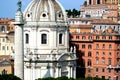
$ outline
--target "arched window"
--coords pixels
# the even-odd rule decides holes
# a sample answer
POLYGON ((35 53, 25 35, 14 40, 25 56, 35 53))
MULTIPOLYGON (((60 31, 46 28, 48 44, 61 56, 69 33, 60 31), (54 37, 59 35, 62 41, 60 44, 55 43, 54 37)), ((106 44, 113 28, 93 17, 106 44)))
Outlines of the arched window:
POLYGON ((25 43, 28 44, 29 42, 29 34, 25 34, 25 43))
POLYGON ((41 37, 41 44, 47 44, 47 34, 42 34, 41 37))
POLYGON ((62 44, 63 43, 63 39, 61 38, 63 38, 63 34, 59 34, 59 44, 62 44))

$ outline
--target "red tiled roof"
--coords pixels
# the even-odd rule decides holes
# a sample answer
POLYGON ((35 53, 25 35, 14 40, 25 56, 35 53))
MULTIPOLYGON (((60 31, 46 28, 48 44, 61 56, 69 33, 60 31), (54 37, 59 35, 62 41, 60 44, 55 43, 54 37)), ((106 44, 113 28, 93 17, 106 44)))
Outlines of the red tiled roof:
POLYGON ((4 61, 5 60, 10 61, 11 60, 11 56, 9 55, 0 55, 0 62, 4 61))

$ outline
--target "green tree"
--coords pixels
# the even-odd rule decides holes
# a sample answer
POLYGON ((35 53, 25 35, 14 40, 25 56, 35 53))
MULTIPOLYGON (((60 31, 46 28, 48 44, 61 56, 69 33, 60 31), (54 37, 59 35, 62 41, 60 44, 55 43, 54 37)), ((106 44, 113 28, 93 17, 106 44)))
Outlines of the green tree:
POLYGON ((71 9, 67 10, 66 9, 67 15, 69 18, 70 18, 72 14, 72 13, 71 9))
POLYGON ((72 15, 74 18, 77 17, 78 13, 78 11, 74 8, 72 11, 72 15))
POLYGON ((57 80, 55 78, 49 77, 47 78, 43 78, 42 79, 40 78, 36 80, 57 80))
POLYGON ((19 77, 15 76, 12 74, 3 74, 5 75, 0 75, 0 80, 21 80, 19 77))
POLYGON ((80 11, 79 11, 74 8, 73 10, 69 9, 70 10, 66 10, 68 18, 73 17, 74 18, 79 17, 80 13, 80 11))
POLYGON ((55 79, 57 80, 69 80, 68 77, 64 76, 63 77, 59 77, 55 79))

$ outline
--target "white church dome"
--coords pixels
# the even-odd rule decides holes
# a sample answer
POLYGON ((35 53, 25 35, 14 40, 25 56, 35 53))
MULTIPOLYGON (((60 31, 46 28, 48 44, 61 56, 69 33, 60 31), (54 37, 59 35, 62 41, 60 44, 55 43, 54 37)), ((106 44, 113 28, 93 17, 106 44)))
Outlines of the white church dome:
POLYGON ((61 5, 57 0, 32 0, 30 4, 28 6, 24 12, 24 15, 25 21, 34 21, 32 22, 36 21, 34 22, 39 21, 37 22, 42 21, 65 21, 66 23, 66 13, 64 9, 61 5))

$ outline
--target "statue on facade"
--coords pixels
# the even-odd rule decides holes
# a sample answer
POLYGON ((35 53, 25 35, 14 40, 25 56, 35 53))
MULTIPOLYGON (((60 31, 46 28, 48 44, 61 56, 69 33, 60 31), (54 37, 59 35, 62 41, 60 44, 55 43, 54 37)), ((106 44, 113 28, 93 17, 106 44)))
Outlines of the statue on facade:
POLYGON ((20 0, 17 2, 18 10, 19 11, 21 11, 22 3, 20 0))

